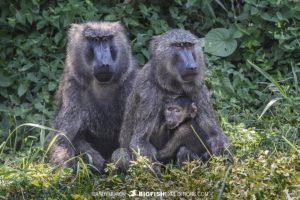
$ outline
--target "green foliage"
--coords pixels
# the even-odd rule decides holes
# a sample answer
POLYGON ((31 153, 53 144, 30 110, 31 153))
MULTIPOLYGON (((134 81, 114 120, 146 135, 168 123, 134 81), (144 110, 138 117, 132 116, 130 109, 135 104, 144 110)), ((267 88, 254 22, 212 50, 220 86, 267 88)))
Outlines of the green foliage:
POLYGON ((1 28, 1 42, 0 65, 0 98, 3 103, 0 106, 1 126, 2 134, 6 135, 15 122, 31 122, 50 125, 54 112, 53 94, 57 86, 59 77, 62 71, 65 54, 66 32, 70 24, 84 22, 90 20, 106 20, 110 21, 121 20, 129 32, 129 38, 131 39, 134 53, 140 64, 144 64, 149 58, 149 41, 153 35, 159 34, 176 27, 188 29, 200 37, 205 38, 205 49, 208 53, 225 58, 211 56, 207 58, 209 68, 217 78, 209 82, 215 91, 214 96, 227 102, 228 100, 250 108, 256 108, 265 105, 271 97, 262 92, 264 85, 259 83, 265 82, 266 78, 253 71, 250 64, 245 61, 248 60, 260 66, 263 71, 267 71, 279 81, 284 81, 297 96, 299 92, 298 80, 299 68, 299 40, 300 30, 299 26, 300 8, 296 1, 278 1, 266 0, 256 2, 246 0, 242 6, 238 1, 227 2, 206 0, 202 1, 196 0, 190 1, 178 0, 172 3, 168 2, 154 1, 149 2, 143 1, 104 1, 100 2, 74 0, 64 1, 57 1, 33 0, 17 2, 0 2, 2 12, 0 20, 1 28))
POLYGON ((222 28, 215 28, 217 29, 213 29, 206 34, 205 39, 205 51, 208 53, 218 56, 222 57, 226 57, 230 55, 236 50, 237 46, 237 42, 234 38, 241 36, 234 33, 230 33, 230 31, 226 29, 222 28))
POLYGON ((299 167, 300 137, 299 133, 300 115, 300 88, 299 84, 300 62, 300 3, 295 0, 234 0, 230 1, 210 0, 141 1, 131 0, 94 1, 88 0, 49 1, 43 0, 1 1, 0 30, 0 102, 0 197, 31 198, 42 198, 46 196, 53 199, 75 199, 92 198, 92 192, 112 190, 128 192, 135 189, 145 191, 193 191, 196 187, 203 191, 211 191, 210 195, 202 198, 214 199, 220 196, 230 199, 281 199, 299 195, 299 173, 294 169, 299 167), (235 154, 236 164, 226 173, 226 168, 218 158, 207 164, 192 163, 182 168, 167 166, 161 181, 147 168, 152 167, 141 161, 134 162, 128 175, 116 173, 113 165, 108 165, 107 173, 104 177, 90 176, 89 168, 81 162, 81 167, 76 177, 72 177, 69 170, 60 172, 44 164, 45 152, 43 144, 48 130, 45 126, 51 126, 55 109, 53 96, 64 64, 67 31, 71 23, 85 22, 91 20, 121 21, 127 30, 134 54, 141 66, 149 59, 149 42, 152 36, 162 33, 172 28, 184 28, 199 36, 204 43, 205 57, 207 66, 206 75, 206 82, 211 91, 215 108, 222 127, 236 149, 235 154), (36 131, 33 127, 41 128, 36 131), (24 124, 33 123, 41 125, 24 124))

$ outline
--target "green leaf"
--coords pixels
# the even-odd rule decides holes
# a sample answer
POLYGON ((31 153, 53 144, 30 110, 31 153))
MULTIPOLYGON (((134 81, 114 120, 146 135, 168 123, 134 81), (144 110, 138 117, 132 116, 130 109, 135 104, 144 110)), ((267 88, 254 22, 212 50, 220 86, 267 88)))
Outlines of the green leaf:
POLYGON ((104 17, 105 21, 113 21, 117 20, 116 16, 112 14, 110 14, 104 17))
POLYGON ((16 13, 16 17, 17 21, 23 25, 27 24, 26 23, 26 20, 24 16, 18 11, 16 13))
POLYGON ((283 99, 281 98, 276 98, 274 99, 273 99, 268 103, 259 117, 258 119, 259 121, 262 117, 271 106, 279 100, 283 99))
POLYGON ((278 19, 276 17, 272 16, 268 13, 263 13, 261 16, 261 18, 267 21, 272 22, 278 22, 278 19))
POLYGON ((45 27, 45 26, 47 22, 44 20, 42 20, 38 22, 36 26, 37 30, 39 30, 45 27))
POLYGON ((234 89, 228 77, 223 77, 225 78, 221 79, 221 83, 223 88, 225 89, 227 93, 231 93, 232 94, 234 93, 234 89))
POLYGON ((230 26, 228 30, 231 37, 235 39, 240 38, 243 36, 243 33, 239 30, 238 29, 236 26, 230 26))
POLYGON ((23 96, 26 92, 28 88, 27 87, 25 84, 21 84, 20 86, 19 84, 18 91, 18 95, 19 97, 23 96))
POLYGON ((23 66, 20 70, 21 71, 25 71, 33 67, 34 65, 31 63, 27 63, 27 64, 23 66))
POLYGON ((61 32, 59 32, 55 35, 54 40, 57 45, 61 40, 63 36, 61 32))
POLYGON ((8 18, 8 25, 11 27, 15 27, 16 23, 16 19, 14 18, 8 18))
POLYGON ((54 91, 56 87, 56 83, 54 82, 50 82, 48 85, 48 91, 54 91))
POLYGON ((236 50, 237 46, 237 42, 230 33, 227 29, 221 28, 215 28, 217 29, 213 29, 206 34, 205 39, 205 51, 210 54, 222 57, 226 57, 230 55, 236 50))
POLYGON ((141 50, 144 56, 148 59, 150 58, 150 54, 148 50, 149 49, 143 49, 141 50))
POLYGON ((6 77, 0 75, 0 86, 3 87, 8 87, 12 85, 13 81, 6 77))
POLYGON ((27 13, 26 16, 27 20, 29 23, 31 25, 33 21, 33 17, 31 13, 27 13))
POLYGON ((177 17, 179 12, 178 9, 179 8, 174 7, 170 7, 169 9, 170 15, 171 13, 172 18, 176 18, 177 17))
POLYGON ((147 15, 148 15, 148 11, 147 7, 143 4, 139 4, 139 8, 142 14, 147 15))
POLYGON ((271 76, 266 72, 264 71, 259 67, 253 63, 251 61, 247 60, 248 63, 259 72, 266 78, 276 87, 279 92, 284 98, 289 99, 289 98, 286 93, 282 86, 271 76))

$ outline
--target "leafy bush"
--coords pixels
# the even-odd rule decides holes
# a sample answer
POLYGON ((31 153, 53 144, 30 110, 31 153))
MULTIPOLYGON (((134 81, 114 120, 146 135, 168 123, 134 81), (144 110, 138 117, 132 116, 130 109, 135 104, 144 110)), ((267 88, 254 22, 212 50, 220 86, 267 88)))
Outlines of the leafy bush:
POLYGON ((109 174, 103 179, 96 177, 90 177, 88 171, 82 170, 74 180, 68 170, 51 176, 51 168, 43 164, 43 142, 45 138, 46 130, 42 128, 39 132, 25 126, 13 131, 20 124, 29 122, 42 125, 51 126, 55 109, 53 96, 64 64, 66 40, 66 33, 71 23, 79 23, 92 20, 121 21, 127 29, 135 57, 141 66, 149 59, 149 42, 152 36, 162 33, 172 28, 185 28, 200 37, 204 47, 207 66, 206 81, 211 90, 214 104, 222 127, 231 140, 236 149, 236 158, 240 163, 232 167, 231 173, 227 176, 226 168, 217 160, 204 167, 197 164, 195 173, 190 172, 190 168, 181 169, 175 168, 167 169, 162 180, 169 185, 171 189, 180 188, 185 191, 197 186, 212 191, 211 195, 215 198, 220 194, 219 187, 223 188, 222 195, 229 199, 236 198, 276 199, 287 197, 288 193, 299 186, 299 174, 294 168, 299 168, 299 159, 300 89, 299 84, 300 62, 299 56, 300 42, 300 3, 296 0, 284 0, 280 1, 268 0, 234 0, 230 1, 210 0, 141 1, 133 0, 121 1, 117 0, 107 1, 76 0, 60 1, 32 0, 30 1, 1 1, 0 30, 0 102, 0 195, 6 196, 13 195, 18 198, 20 193, 30 198, 40 198, 44 193, 51 198, 91 198, 91 191, 113 188, 119 190, 144 188, 152 191, 160 189, 160 181, 140 168, 144 164, 133 165, 130 176, 114 174, 113 166, 107 170, 109 174))
POLYGON ((259 75, 245 60, 249 60, 259 65, 264 70, 291 86, 293 96, 299 92, 297 76, 299 72, 299 63, 298 56, 300 31, 299 27, 300 9, 296 1, 281 1, 275 2, 271 0, 260 1, 256 3, 252 1, 246 1, 242 4, 238 1, 227 2, 217 1, 178 0, 173 3, 157 1, 126 1, 122 3, 118 1, 107 1, 97 2, 73 0, 67 1, 55 1, 33 0, 29 2, 1 2, 1 48, 0 90, 1 106, 1 126, 2 134, 6 135, 10 127, 17 121, 17 123, 27 121, 50 125, 54 109, 52 97, 63 67, 66 41, 66 32, 70 24, 94 20, 121 20, 128 30, 135 55, 141 65, 145 63, 149 57, 149 41, 152 35, 160 34, 171 28, 178 27, 188 29, 200 37, 206 37, 206 51, 213 55, 230 57, 223 58, 212 56, 208 57, 209 66, 219 78, 211 81, 217 97, 226 101, 235 102, 254 109, 262 106, 271 97, 259 91, 265 86, 256 83, 266 81, 265 77, 259 75))

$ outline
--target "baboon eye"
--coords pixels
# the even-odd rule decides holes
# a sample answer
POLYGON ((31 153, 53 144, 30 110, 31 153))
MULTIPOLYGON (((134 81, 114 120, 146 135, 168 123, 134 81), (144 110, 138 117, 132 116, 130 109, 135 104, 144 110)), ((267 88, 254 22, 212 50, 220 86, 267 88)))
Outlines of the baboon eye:
POLYGON ((175 112, 179 113, 180 111, 180 109, 176 108, 175 109, 174 108, 175 112))
POLYGON ((111 35, 107 35, 109 36, 104 36, 102 37, 102 41, 108 41, 112 39, 114 37, 111 35))
POLYGON ((172 107, 168 107, 167 109, 168 111, 172 111, 174 109, 172 107))
POLYGON ((173 45, 177 48, 181 48, 182 47, 182 43, 176 43, 173 45))
POLYGON ((102 41, 108 41, 110 39, 109 36, 104 36, 103 38, 102 36, 102 41))
POLYGON ((86 38, 90 41, 99 41, 99 37, 88 37, 86 38))
POLYGON ((185 46, 188 48, 191 48, 195 45, 192 43, 187 42, 186 44, 185 42, 185 46))

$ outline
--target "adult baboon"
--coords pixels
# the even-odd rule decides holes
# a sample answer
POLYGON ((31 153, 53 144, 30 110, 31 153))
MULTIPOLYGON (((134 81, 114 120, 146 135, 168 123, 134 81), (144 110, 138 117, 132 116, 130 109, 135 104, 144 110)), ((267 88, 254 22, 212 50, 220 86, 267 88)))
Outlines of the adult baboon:
POLYGON ((86 154, 92 160, 92 164, 101 172, 106 159, 110 158, 111 154, 118 146, 118 138, 124 111, 125 103, 128 95, 132 87, 132 83, 136 73, 136 67, 132 57, 131 49, 123 28, 119 22, 89 22, 80 24, 73 24, 69 30, 68 37, 67 55, 64 70, 56 96, 58 111, 54 121, 54 128, 65 134, 65 136, 58 132, 51 133, 48 139, 49 142, 56 139, 49 152, 49 159, 51 163, 63 166, 74 167, 74 156, 80 154, 86 154))
POLYGON ((208 145, 214 155, 219 155, 225 149, 228 144, 228 139, 218 125, 210 99, 209 93, 203 79, 204 63, 202 50, 198 38, 189 32, 181 29, 173 29, 159 36, 154 37, 151 43, 151 59, 142 69, 138 74, 132 91, 128 98, 126 109, 120 135, 120 146, 126 148, 132 148, 139 151, 143 155, 156 160, 157 150, 162 145, 159 133, 159 129, 163 121, 163 104, 164 99, 173 98, 180 96, 184 96, 195 102, 198 109, 197 114, 195 118, 196 122, 209 137, 208 145), (153 137, 157 139, 150 142, 153 137))
POLYGON ((161 129, 162 133, 160 134, 167 134, 171 137, 166 144, 162 149, 158 151, 157 155, 157 159, 163 161, 174 158, 176 151, 178 151, 180 147, 184 146, 188 149, 199 158, 202 158, 203 160, 207 160, 209 155, 208 151, 210 151, 204 141, 208 141, 208 137, 206 133, 202 131, 194 119, 197 113, 197 108, 194 102, 189 99, 185 97, 177 97, 179 98, 167 100, 164 106, 164 122, 161 129))

